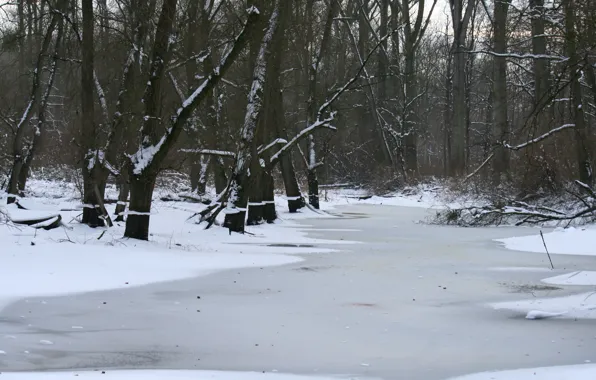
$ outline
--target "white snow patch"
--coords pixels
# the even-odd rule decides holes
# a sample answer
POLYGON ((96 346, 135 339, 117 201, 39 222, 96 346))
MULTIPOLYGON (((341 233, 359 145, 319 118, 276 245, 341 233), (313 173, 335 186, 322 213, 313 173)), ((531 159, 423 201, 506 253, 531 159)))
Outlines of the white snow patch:
POLYGON ((87 371, 55 372, 33 372, 29 373, 25 372, 2 372, 2 380, 64 380, 74 378, 85 380, 86 379, 121 380, 162 380, 166 379, 170 380, 326 380, 339 379, 339 377, 302 376, 276 373, 236 372, 203 371, 181 370, 117 370, 113 371, 108 370, 104 371, 87 371))
POLYGON ((487 372, 468 375, 450 379, 453 380, 591 380, 596 379, 596 365, 592 364, 585 364, 581 365, 563 366, 519 369, 495 372, 487 372))
POLYGON ((518 312, 527 313, 526 318, 531 319, 543 319, 539 317, 574 319, 596 319, 596 293, 592 292, 562 297, 546 298, 538 298, 516 301, 501 302, 490 304, 490 306, 497 310, 510 310, 518 312))
POLYGON ((58 214, 42 210, 39 211, 18 209, 15 205, 10 205, 3 208, 7 213, 8 217, 14 222, 18 223, 31 220, 35 220, 55 217, 58 214))
MULTIPOLYGON (((554 254, 583 255, 596 256, 596 247, 593 242, 596 241, 596 226, 578 228, 570 227, 565 229, 559 228, 552 232, 544 234, 544 239, 548 248, 549 253, 554 254)), ((498 239, 496 241, 504 243, 506 249, 531 252, 545 253, 545 249, 540 234, 536 233, 535 235, 498 239)))
POLYGON ((542 282, 550 284, 561 285, 577 285, 592 286, 596 286, 596 271, 578 271, 566 274, 543 279, 542 282))
MULTIPOLYGON (((23 218, 52 215, 59 211, 67 227, 44 231, 25 226, 15 227, 0 223, 0 240, 2 244, 0 251, 0 310, 7 304, 20 298, 50 296, 124 288, 206 275, 219 271, 238 268, 274 266, 300 262, 303 258, 290 255, 335 252, 335 250, 321 247, 330 244, 347 244, 355 242, 307 238, 307 232, 290 220, 317 217, 333 217, 328 214, 321 215, 308 209, 296 214, 288 214, 286 204, 278 209, 280 220, 275 223, 258 226, 247 226, 245 235, 235 234, 230 235, 226 229, 215 226, 209 230, 187 218, 204 209, 205 205, 181 201, 169 202, 154 200, 151 211, 149 242, 122 238, 125 224, 119 223, 108 229, 98 228, 92 229, 78 223, 75 218, 81 213, 80 202, 72 197, 72 193, 63 191, 65 182, 31 181, 39 197, 28 197, 21 202, 32 211, 20 210, 13 206, 5 207, 23 218)), ((0 192, 0 202, 5 202, 6 193, 0 192)), ((113 216, 115 204, 106 206, 113 216)), ((110 190, 113 197, 117 196, 116 191, 110 190)), ((277 196, 276 202, 284 202, 277 196)))

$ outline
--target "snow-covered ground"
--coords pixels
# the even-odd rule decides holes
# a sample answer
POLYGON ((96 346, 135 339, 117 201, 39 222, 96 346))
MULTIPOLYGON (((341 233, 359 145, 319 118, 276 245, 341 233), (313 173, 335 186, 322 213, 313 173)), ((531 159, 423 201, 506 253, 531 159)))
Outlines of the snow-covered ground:
MULTIPOLYGON (((318 214, 309 210, 291 215, 283 210, 283 199, 279 199, 280 222, 274 224, 246 228, 250 234, 230 236, 226 230, 217 227, 207 230, 187 219, 204 206, 196 203, 154 201, 150 229, 150 242, 123 239, 124 223, 118 223, 112 228, 93 229, 76 222, 81 213, 81 206, 69 183, 32 180, 31 192, 41 197, 23 198, 20 203, 30 210, 20 210, 14 205, 0 206, 14 221, 60 213, 66 226, 48 231, 15 224, 0 224, 0 239, 2 246, 0 257, 0 309, 16 299, 27 297, 58 295, 130 287, 199 276, 232 268, 273 266, 294 263, 302 260, 297 254, 332 251, 321 247, 334 241, 306 238, 291 220, 309 217, 334 217, 325 213, 318 214)), ((5 196, 0 195, 0 204, 6 204, 5 196)), ((342 244, 353 243, 342 240, 342 244)), ((113 204, 108 210, 113 211, 113 204)))
MULTIPOLYGON (((565 229, 559 228, 552 232, 544 234, 544 243, 538 231, 533 235, 495 240, 503 243, 505 247, 512 250, 542 253, 546 256, 545 242, 549 253, 555 256, 554 260, 556 264, 556 255, 569 255, 596 256, 596 250, 593 245, 596 240, 596 229, 593 225, 580 228, 570 227, 565 229)), ((564 297, 540 298, 498 303, 491 305, 496 309, 506 309, 526 313, 526 319, 538 319, 551 318, 592 319, 596 318, 596 292, 589 292, 564 297)), ((596 286, 596 272, 590 271, 576 271, 569 273, 543 279, 542 282, 553 285, 590 286, 596 286)))
MULTIPOLYGON (((548 250, 552 254, 585 255, 596 256, 596 246, 594 243, 596 240, 596 226, 581 227, 557 228, 555 231, 543 234, 548 250)), ((545 253, 545 249, 544 244, 538 230, 535 235, 502 239, 497 240, 505 245, 506 248, 513 250, 545 253)))
POLYGON ((424 208, 433 209, 458 208, 472 205, 474 203, 478 204, 482 200, 476 199, 471 199, 451 191, 442 184, 438 183, 422 184, 413 187, 409 187, 399 191, 390 192, 383 196, 371 195, 367 190, 347 189, 343 188, 335 189, 321 189, 321 208, 327 209, 343 205, 354 205, 361 204, 424 208))
MULTIPOLYGON (((9 373, 1 373, 2 380, 66 380, 75 378, 83 380, 92 379, 119 380, 339 380, 343 377, 327 377, 301 376, 285 374, 271 373, 236 372, 203 371, 165 370, 131 370, 127 371, 79 371, 73 372, 9 373)), ((356 379, 353 376, 348 379, 356 379)))
MULTIPOLYGON (((196 277, 233 268, 275 266, 299 262, 312 253, 325 254, 333 251, 325 247, 327 243, 358 244, 351 241, 326 240, 307 237, 308 225, 297 228, 294 219, 315 218, 336 218, 331 214, 309 210, 292 215, 286 212, 283 196, 276 199, 280 219, 278 223, 248 228, 248 235, 229 235, 225 229, 215 228, 206 231, 187 218, 204 206, 182 201, 167 202, 159 200, 163 195, 172 198, 166 189, 157 193, 152 212, 149 243, 122 239, 124 224, 108 229, 92 229, 75 222, 81 208, 75 185, 68 181, 59 182, 33 179, 29 198, 22 199, 22 204, 33 210, 27 212, 11 207, 3 208, 13 219, 60 213, 67 227, 48 231, 0 223, 0 310, 12 301, 27 297, 59 295, 125 288, 196 277)), ((0 379, 13 380, 63 380, 74 377, 85 379, 103 378, 117 380, 189 379, 208 380, 318 380, 323 378, 253 372, 163 371, 159 370, 111 371, 84 372, 2 373, 0 379)), ((495 309, 505 309, 521 313, 528 319, 561 318, 596 318, 596 293, 583 293, 569 296, 548 298, 541 297, 489 304, 495 309)), ((365 194, 348 190, 327 191, 323 193, 323 209, 333 212, 336 206, 351 204, 370 204, 430 208, 441 208, 451 204, 440 189, 428 188, 418 192, 395 193, 387 197, 362 198, 365 194)), ((528 379, 563 380, 596 379, 596 366, 583 365, 484 373, 466 376, 457 380, 524 380, 528 379)), ((551 254, 592 254, 589 243, 596 237, 596 228, 558 230, 544 235, 551 254)), ((546 278, 543 283, 561 286, 596 286, 596 272, 578 270, 546 278)), ((545 253, 538 230, 534 235, 500 240, 508 249, 545 253)), ((428 239, 427 225, 406 233, 409 240, 399 240, 401 254, 407 241, 412 241, 407 255, 422 260, 432 249, 421 251, 418 245, 428 239)), ((460 304, 463 299, 444 300, 444 295, 435 300, 424 287, 415 298, 405 297, 423 308, 428 304, 449 315, 450 305, 460 304)), ((494 263, 488 270, 494 272, 532 273, 534 277, 547 269, 535 267, 533 259, 524 262, 494 263)), ((361 272, 373 268, 390 268, 384 255, 372 261, 358 261, 343 268, 357 268, 357 272, 339 277, 343 288, 361 272)), ((461 263, 468 263, 472 255, 466 252, 468 245, 465 239, 455 241, 456 250, 449 250, 449 265, 461 255, 459 267, 449 275, 459 277, 461 263)), ((338 233, 360 232, 353 228, 337 228, 333 222, 328 227, 315 229, 324 237, 338 233)), ((447 230, 432 229, 436 246, 428 247, 440 250, 451 244, 440 244, 447 230)), ((468 288, 469 284, 459 289, 454 282, 439 288, 447 295, 447 289, 456 295, 468 288)), ((371 237, 376 243, 391 238, 391 231, 371 237)), ((369 297, 375 292, 365 292, 359 286, 348 293, 369 297)), ((353 305, 370 305, 370 317, 377 306, 372 301, 353 305)), ((54 341, 43 338, 38 344, 55 347, 54 341)), ((426 276, 417 276, 416 287, 421 287, 426 276)), ((394 272, 385 277, 393 279, 383 287, 394 286, 394 272)), ((383 299, 378 304, 385 307, 395 300, 383 299)), ((540 362, 511 366, 516 367, 544 365, 540 362)), ((487 303, 485 297, 473 301, 475 305, 487 303)), ((111 200, 115 197, 115 188, 107 190, 111 200)), ((470 369, 470 372, 492 368, 483 366, 470 369)), ((368 368, 370 361, 353 361, 362 364, 368 368)), ((0 351, 0 359, 9 355, 4 351, 0 351)), ((433 266, 440 259, 432 255, 433 266)), ((341 305, 348 305, 354 300, 348 299, 341 305)), ((54 368, 80 368, 72 365, 54 368)), ((358 326, 362 320, 358 319, 351 325, 358 326)), ((357 254, 352 260, 363 260, 357 254)), ((324 302, 325 308, 334 303, 324 302)), ((230 369, 218 366, 204 367, 230 369)), ((441 270, 448 267, 444 262, 441 270)), ((377 280, 386 278, 376 275, 377 280)))
POLYGON ((546 367, 522 369, 496 372, 487 372, 469 375, 451 379, 452 380, 591 380, 596 379, 596 365, 592 364, 584 364, 586 365, 546 367))
MULTIPOLYGON (((496 309, 506 309, 526 313, 526 319, 562 318, 581 319, 596 319, 596 291, 568 296, 547 298, 537 297, 531 299, 497 303, 491 305, 496 309)), ((577 228, 571 227, 567 229, 558 229, 543 236, 550 253, 555 257, 559 254, 570 255, 582 255, 596 256, 596 251, 593 247, 596 239, 596 231, 593 227, 577 228)), ((596 271, 575 271, 568 273, 543 279, 542 282, 553 285, 574 286, 596 286, 596 271)), ((535 235, 498 239, 507 249, 532 252, 545 252, 544 243, 539 233, 535 235)))

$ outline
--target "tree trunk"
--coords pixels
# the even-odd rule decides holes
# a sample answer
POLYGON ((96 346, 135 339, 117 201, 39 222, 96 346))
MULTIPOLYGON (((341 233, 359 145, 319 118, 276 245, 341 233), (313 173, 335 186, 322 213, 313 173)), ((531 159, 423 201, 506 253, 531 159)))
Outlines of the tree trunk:
MULTIPOLYGON (((26 144, 26 137, 30 130, 29 124, 36 108, 38 109, 38 115, 45 112, 45 105, 40 105, 42 96, 41 81, 41 76, 44 65, 47 52, 52 41, 54 31, 58 28, 58 36, 56 40, 55 51, 52 65, 53 75, 50 76, 52 82, 55 76, 56 64, 57 56, 63 28, 63 18, 56 12, 52 18, 45 35, 38 54, 35 68, 33 71, 31 89, 29 98, 18 123, 15 128, 16 132, 13 142, 13 161, 10 178, 7 188, 8 195, 7 203, 14 203, 19 192, 19 182, 24 186, 25 180, 28 173, 27 157, 32 156, 35 146, 39 139, 43 125, 38 122, 34 130, 33 136, 29 145, 26 144), (22 172, 25 167, 25 173, 22 172)), ((46 89, 44 97, 47 99, 52 89, 52 83, 46 89)), ((33 46, 33 42, 30 38, 27 43, 30 50, 33 46)), ((32 23, 29 23, 29 32, 31 33, 32 23)), ((32 22, 30 12, 29 14, 29 22, 32 22)))
POLYGON ((592 186, 593 180, 591 156, 591 148, 587 133, 587 129, 582 101, 582 92, 580 80, 580 71, 579 66, 580 62, 577 51, 577 34, 575 28, 576 21, 574 0, 563 0, 562 4, 565 16, 565 42, 569 63, 570 92, 572 109, 571 113, 574 117, 576 137, 576 152, 579 180, 588 186, 592 186))
POLYGON ((121 172, 118 179, 120 188, 119 187, 119 192, 117 204, 115 209, 115 213, 116 217, 115 221, 121 222, 125 221, 124 215, 126 208, 130 191, 130 186, 128 168, 124 168, 121 172))
POLYGON ((405 52, 404 90, 405 94, 404 117, 404 128, 403 132, 405 135, 404 143, 405 147, 404 156, 407 171, 410 176, 417 174, 418 167, 417 152, 417 114, 418 110, 416 97, 418 96, 416 85, 415 70, 414 66, 415 62, 415 53, 412 41, 406 41, 405 52))
POLYGON ((218 157, 213 161, 214 179, 216 191, 218 195, 222 193, 226 188, 228 184, 228 181, 226 173, 227 172, 227 168, 222 159, 224 158, 218 157))
POLYGON ((258 158, 254 141, 255 135, 258 131, 259 120, 261 116, 263 105, 263 93, 268 67, 271 42, 279 28, 278 28, 280 5, 280 0, 276 0, 273 10, 254 65, 253 79, 243 126, 235 165, 230 182, 230 190, 224 225, 232 232, 243 233, 248 201, 249 189, 252 174, 249 170, 253 165, 253 160, 258 163, 258 158))
POLYGON ((264 202, 263 213, 263 219, 268 223, 273 223, 277 218, 277 216, 274 198, 274 180, 269 166, 263 169, 262 188, 263 192, 262 199, 263 204, 264 202))
POLYGON ((318 179, 315 170, 307 170, 307 176, 309 195, 309 204, 316 209, 320 209, 320 204, 318 186, 318 179))
POLYGON ((157 173, 148 172, 141 176, 131 175, 130 190, 130 196, 129 213, 126 220, 125 237, 133 238, 143 240, 148 240, 149 235, 150 212, 152 199, 157 173))
POLYGON ((452 123, 451 144, 451 154, 449 166, 452 176, 461 176, 465 174, 466 170, 466 113, 466 66, 465 47, 468 25, 475 5, 475 1, 468 1, 465 13, 463 8, 464 4, 463 0, 450 0, 454 35, 452 50, 454 56, 453 61, 453 79, 452 83, 453 89, 452 123))
MULTIPOLYGON (((334 1, 328 7, 327 16, 323 33, 319 48, 315 53, 311 52, 310 57, 315 57, 310 59, 306 72, 308 79, 308 91, 306 127, 313 125, 316 121, 318 112, 317 89, 317 83, 320 65, 324 54, 327 49, 331 39, 331 30, 337 7, 338 2, 334 1)), ((308 141, 308 163, 307 172, 309 196, 309 204, 319 210, 319 192, 317 174, 316 170, 319 165, 316 155, 316 146, 314 134, 310 133, 308 141)), ((313 33, 312 26, 313 20, 309 18, 308 23, 308 30, 309 42, 313 37, 313 33)), ((366 48, 363 33, 359 42, 359 50, 363 51, 366 48)))
MULTIPOLYGON (((169 44, 177 7, 177 0, 164 0, 159 20, 157 25, 152 55, 149 79, 142 102, 145 107, 145 116, 142 122, 141 135, 141 151, 137 153, 142 159, 149 159, 149 163, 138 167, 136 163, 132 163, 130 177, 130 197, 129 214, 126 222, 125 237, 143 240, 148 240, 151 203, 155 182, 159 170, 160 160, 155 156, 160 153, 165 157, 165 151, 152 152, 151 148, 155 148, 159 141, 158 129, 160 116, 162 91, 161 90, 165 68, 170 56, 169 44), (149 157, 144 158, 143 153, 149 157)), ((166 143, 162 143, 161 148, 166 143)))
MULTIPOLYGON (((248 204, 248 214, 246 220, 246 225, 258 225, 263 222, 264 208, 263 197, 264 173, 264 169, 260 163, 261 160, 258 156, 255 144, 253 143, 252 159, 249 172, 249 177, 247 183, 249 201, 248 204)), ((257 130, 257 135, 262 133, 264 125, 261 125, 257 130)))
MULTIPOLYGON (((507 20, 508 8, 511 0, 495 1, 494 8, 494 51, 497 55, 493 57, 493 63, 494 67, 493 76, 493 107, 494 137, 496 141, 501 142, 507 141, 509 132, 507 89, 507 62, 505 57, 499 55, 504 55, 507 51, 507 20)), ((495 183, 500 183, 509 170, 509 150, 502 146, 498 146, 493 161, 493 167, 495 183)))
MULTIPOLYGON (((91 227, 104 226, 104 221, 100 207, 103 202, 103 198, 105 191, 105 186, 109 172, 103 165, 102 160, 106 158, 98 149, 96 141, 97 132, 95 120, 94 101, 95 86, 94 79, 94 13, 92 0, 82 0, 82 21, 83 27, 82 46, 81 81, 81 140, 83 148, 83 165, 82 169, 83 175, 83 210, 82 223, 87 224, 91 227), (100 195, 102 199, 96 199, 100 195)), ((109 216, 103 214, 104 218, 109 216)))
POLYGON ((198 160, 194 162, 191 166, 191 173, 190 177, 191 185, 191 191, 196 194, 200 196, 205 196, 206 192, 207 178, 207 174, 209 167, 210 159, 204 155, 201 155, 198 160))

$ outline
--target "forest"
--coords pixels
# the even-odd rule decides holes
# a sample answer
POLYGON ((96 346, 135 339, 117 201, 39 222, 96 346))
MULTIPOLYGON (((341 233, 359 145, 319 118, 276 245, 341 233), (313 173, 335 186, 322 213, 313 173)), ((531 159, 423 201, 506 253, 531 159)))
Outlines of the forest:
MULTIPOLYGON (((71 168, 79 179, 83 206, 82 223, 92 226, 110 225, 113 219, 126 222, 125 237, 148 240, 153 191, 159 178, 170 172, 187 173, 192 191, 185 196, 207 204, 199 219, 210 227, 220 213, 226 214, 223 226, 234 232, 244 232, 244 227, 276 220, 274 193, 282 190, 290 212, 319 207, 320 186, 332 184, 367 187, 381 193, 432 178, 477 185, 488 191, 504 188, 519 199, 566 191, 572 183, 585 205, 584 213, 594 211, 593 173, 596 118, 596 2, 592 0, 448 0, 152 0, 10 0, 0 4, 0 186, 7 191, 9 204, 26 195, 30 173, 48 167, 71 168), (120 191, 115 216, 105 211, 105 184, 116 183, 120 191)), ((532 215, 556 216, 555 210, 530 210, 532 215)))

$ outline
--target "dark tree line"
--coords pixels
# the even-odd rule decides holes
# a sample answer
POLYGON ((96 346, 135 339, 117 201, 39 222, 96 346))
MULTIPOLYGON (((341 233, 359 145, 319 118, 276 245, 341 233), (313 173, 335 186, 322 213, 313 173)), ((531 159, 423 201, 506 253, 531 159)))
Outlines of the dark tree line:
POLYGON ((0 74, 0 163, 11 203, 25 192, 28 174, 37 167, 64 163, 80 170, 83 186, 83 223, 96 226, 113 223, 104 205, 106 182, 115 181, 120 189, 115 219, 126 220, 126 236, 147 240, 154 186, 163 169, 189 172, 193 199, 211 203, 200 216, 211 225, 220 211, 225 213, 225 227, 242 233, 244 225, 275 221, 274 189, 284 188, 291 213, 306 206, 319 208, 319 183, 338 182, 373 186, 379 192, 434 176, 506 186, 527 194, 541 189, 553 192, 572 179, 592 187, 596 117, 596 10, 593 0, 565 0, 546 3, 542 0, 450 0, 443 11, 436 0, 129 0, 17 0, 3 4, 0 74), (216 188, 216 199, 207 199, 208 183, 216 188))

